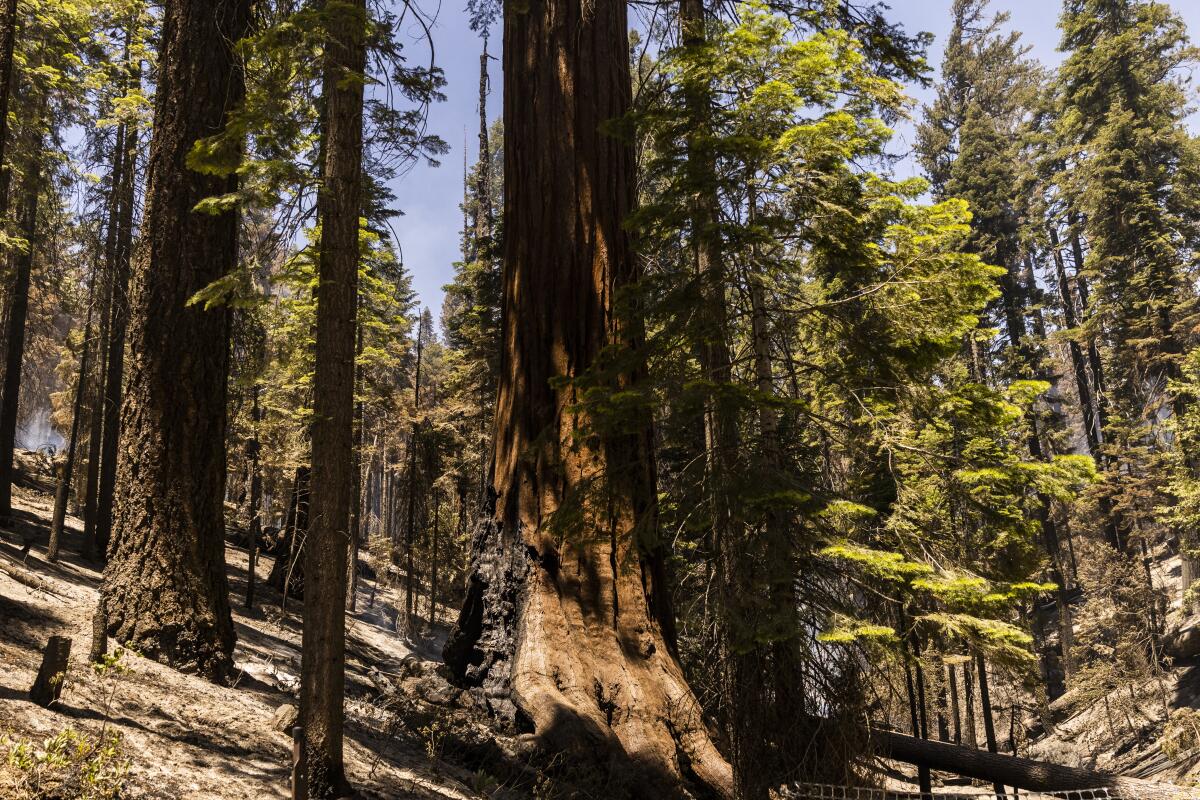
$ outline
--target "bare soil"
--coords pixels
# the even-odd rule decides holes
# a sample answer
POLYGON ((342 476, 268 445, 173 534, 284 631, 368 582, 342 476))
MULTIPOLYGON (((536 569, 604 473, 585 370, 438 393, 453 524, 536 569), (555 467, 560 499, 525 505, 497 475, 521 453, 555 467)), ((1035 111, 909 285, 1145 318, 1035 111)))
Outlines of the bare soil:
MULTIPOLYGON (((0 533, 0 739, 40 742, 70 727, 97 739, 103 731, 117 731, 130 766, 123 798, 288 798, 292 743, 289 736, 271 729, 272 714, 284 703, 296 704, 302 602, 287 600, 288 616, 281 615, 279 595, 264 585, 273 559, 259 558, 256 607, 248 612, 244 606, 247 555, 244 549, 227 545, 230 598, 238 640, 234 657, 239 676, 226 688, 126 652, 120 660, 130 671, 98 677, 88 663, 93 613, 97 603, 100 565, 81 558, 82 522, 70 516, 60 561, 52 565, 44 559, 52 502, 47 481, 28 480, 14 493, 14 526, 0 533), (53 634, 72 638, 70 665, 60 701, 46 710, 27 700, 47 640, 53 634)), ((437 659, 441 644, 436 636, 412 642, 391 631, 396 599, 391 589, 360 580, 359 613, 348 617, 346 760, 349 777, 363 798, 478 798, 471 784, 487 783, 483 777, 438 759, 428 730, 410 730, 384 709, 378 679, 402 670, 404 659, 437 659)), ((0 754, 0 798, 20 797, 22 774, 0 754)))

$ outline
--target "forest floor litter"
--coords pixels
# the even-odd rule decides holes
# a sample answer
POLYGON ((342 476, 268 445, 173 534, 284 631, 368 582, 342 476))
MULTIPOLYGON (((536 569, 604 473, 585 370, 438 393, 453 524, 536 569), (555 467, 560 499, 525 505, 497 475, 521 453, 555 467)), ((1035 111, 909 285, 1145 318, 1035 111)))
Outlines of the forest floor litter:
MULTIPOLYGON (((120 668, 99 675, 88 664, 93 614, 98 599, 99 565, 81 558, 82 522, 69 516, 61 560, 53 565, 44 560, 52 497, 35 481, 27 481, 14 498, 14 529, 0 533, 0 745, 6 752, 23 739, 37 748, 69 727, 98 741, 111 731, 120 735, 120 757, 129 761, 123 798, 288 798, 292 743, 288 734, 272 729, 282 705, 297 703, 301 626, 295 612, 302 604, 289 599, 290 617, 280 620, 280 595, 265 585, 272 559, 258 559, 258 600, 252 613, 244 609, 246 551, 227 545, 230 598, 238 637, 234 681, 226 688, 127 652, 119 658, 120 668), (28 700, 46 640, 53 634, 72 638, 70 665, 59 702, 44 710, 28 700)), ((486 773, 457 766, 439 758, 445 727, 427 716, 421 730, 405 723, 382 694, 415 674, 435 700, 453 701, 455 691, 436 677, 440 638, 435 634, 412 643, 391 630, 394 589, 379 586, 370 608, 371 586, 360 581, 359 611, 347 626, 347 702, 346 761, 350 779, 364 798, 447 798, 462 800, 496 794, 497 781, 486 773)), ((0 752, 0 797, 13 797, 24 775, 0 752)))

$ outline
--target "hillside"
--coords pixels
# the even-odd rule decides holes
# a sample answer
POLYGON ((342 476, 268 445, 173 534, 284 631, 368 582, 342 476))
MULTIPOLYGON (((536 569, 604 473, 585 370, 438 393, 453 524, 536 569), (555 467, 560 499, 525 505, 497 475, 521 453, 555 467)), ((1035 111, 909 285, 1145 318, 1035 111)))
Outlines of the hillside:
MULTIPOLYGON (((291 598, 288 618, 280 618, 280 596, 264 584, 272 560, 259 560, 259 598, 252 612, 243 608, 246 551, 230 544, 227 548, 230 595, 238 637, 235 659, 238 675, 226 688, 126 652, 118 661, 126 670, 99 677, 89 666, 88 657, 99 577, 95 564, 79 558, 81 520, 69 518, 64 557, 56 564, 46 563, 45 550, 52 498, 36 475, 18 490, 14 503, 18 525, 0 538, 0 709, 4 756, 0 761, 0 797, 23 797, 18 787, 30 774, 16 769, 8 757, 19 740, 40 744, 70 728, 96 741, 106 730, 121 737, 114 759, 128 761, 125 798, 287 798, 292 749, 289 735, 272 729, 272 719, 280 705, 294 703, 298 683, 301 604, 291 598), (70 666, 60 702, 45 710, 27 700, 46 640, 53 634, 72 638, 70 666), (20 550, 30 537, 34 543, 26 556, 20 550)), ((392 589, 362 582, 358 613, 347 619, 347 766, 363 797, 465 800, 482 796, 471 787, 498 788, 497 780, 440 759, 438 733, 401 714, 376 684, 436 668, 422 659, 438 657, 438 637, 408 643, 391 630, 395 599, 392 589)))

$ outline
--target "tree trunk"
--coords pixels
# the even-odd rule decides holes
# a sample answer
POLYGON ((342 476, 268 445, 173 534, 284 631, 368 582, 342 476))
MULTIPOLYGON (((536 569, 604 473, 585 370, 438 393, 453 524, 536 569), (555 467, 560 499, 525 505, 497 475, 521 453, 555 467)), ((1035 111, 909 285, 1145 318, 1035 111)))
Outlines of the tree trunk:
POLYGON ((285 531, 285 540, 282 555, 277 555, 269 580, 272 586, 282 593, 282 606, 285 611, 288 597, 302 598, 304 593, 304 576, 305 570, 304 545, 309 525, 310 469, 307 465, 296 469, 285 531))
POLYGON ((437 614, 439 567, 439 537, 440 515, 440 493, 435 486, 434 491, 434 517, 431 532, 431 569, 429 603, 429 631, 433 630, 437 621, 437 614))
POLYGON ((17 0, 4 0, 3 9, 0 13, 0 221, 8 218, 8 198, 10 183, 10 171, 7 165, 8 115, 11 95, 15 45, 18 25, 17 16, 17 0))
POLYGON ((405 633, 411 632, 414 610, 415 550, 415 517, 417 486, 417 460, 419 433, 420 388, 424 325, 423 318, 418 323, 414 380, 414 399, 413 418, 409 443, 408 487, 407 496, 405 536, 405 558, 406 562, 405 583, 405 633))
POLYGON ((924 764, 933 769, 1036 792, 1095 790, 1111 789, 1122 796, 1135 797, 1141 800, 1176 798, 1181 796, 1175 788, 1142 780, 1012 756, 987 753, 965 747, 925 740, 890 731, 871 730, 871 740, 880 756, 912 764, 924 764))
MULTIPOLYGON (((118 200, 116 252, 111 279, 111 310, 104 389, 104 421, 100 452, 100 470, 96 517, 96 540, 101 553, 107 553, 112 531, 116 478, 116 465, 120 426, 120 410, 122 399, 125 347, 128 322, 128 289, 132 256, 137 138, 136 128, 123 126, 125 149, 118 200)), ((131 69, 131 88, 140 88, 140 66, 131 69)))
POLYGON ((113 151, 103 253, 103 260, 98 370, 95 383, 90 424, 87 467, 85 476, 84 533, 85 550, 91 558, 104 559, 107 554, 97 535, 99 500, 99 480, 104 439, 109 434, 103 429, 110 412, 106 407, 109 351, 116 293, 117 267, 118 221, 120 214, 120 188, 127 149, 124 140, 126 129, 122 124, 117 130, 113 151))
POLYGON ((214 5, 193 0, 169 0, 164 5, 142 245, 134 264, 129 302, 129 363, 121 417, 113 540, 105 576, 110 632, 145 655, 217 681, 228 677, 235 636, 230 613, 224 555, 225 414, 230 323, 230 309, 188 305, 189 298, 235 267, 237 260, 237 213, 203 214, 193 211, 202 198, 234 191, 238 178, 191 171, 185 162, 197 139, 220 132, 229 109, 240 101, 244 87, 232 46, 249 30, 250 0, 230 0, 214 5))
POLYGON ((948 678, 950 694, 951 712, 953 731, 953 742, 956 744, 962 744, 962 723, 959 699, 958 686, 956 673, 952 665, 947 665, 946 670, 948 678))
POLYGON ((978 748, 974 696, 973 661, 969 660, 962 664, 964 683, 964 697, 966 740, 969 747, 974 749, 978 748))
POLYGON ((302 467, 295 470, 281 528, 281 539, 276 543, 274 564, 267 580, 268 584, 278 591, 284 592, 290 563, 293 559, 296 539, 296 518, 302 470, 306 471, 308 467, 302 467))
MULTIPOLYGON (((363 487, 363 470, 362 455, 364 435, 364 404, 357 400, 354 404, 352 440, 353 444, 352 462, 353 472, 349 550, 347 573, 346 610, 351 613, 355 612, 357 596, 359 552, 364 533, 363 512, 365 507, 363 487)), ((359 361, 363 351, 363 331, 361 322, 356 321, 354 382, 355 392, 358 392, 362 384, 362 370, 359 361)))
MULTIPOLYGON (((498 501, 476 534, 473 573, 460 619, 446 646, 446 660, 460 681, 483 689, 478 694, 499 717, 527 728, 550 751, 567 751, 608 771, 612 796, 677 797, 686 782, 731 797, 732 775, 707 735, 697 704, 669 648, 658 616, 667 608, 652 560, 657 533, 651 427, 614 430, 579 407, 576 379, 597 368, 604 348, 637 346, 641 323, 617 316, 612 297, 637 279, 637 262, 622 224, 634 201, 633 147, 601 131, 608 121, 624 117, 631 104, 626 6, 616 0, 537 0, 508 4, 504 30, 505 172, 503 346, 496 419, 493 483, 498 501)), ((620 392, 637 386, 637 373, 621 367, 604 383, 620 392)))
MULTIPOLYGON (((1095 458, 1099 459, 1099 431, 1095 403, 1087 371, 1087 366, 1082 349, 1077 339, 1073 337, 1068 340, 1068 348, 1078 396, 1086 441, 1091 455, 1095 458)), ((1054 261, 1056 278, 1063 313, 1064 323, 1068 329, 1074 330, 1078 327, 1079 321, 1076 314, 1075 299, 1069 285, 1056 227, 1052 224, 1049 229, 1052 256, 1054 261)))
POLYGON ((365 68, 366 0, 325 4, 329 15, 323 62, 324 163, 322 187, 318 194, 318 210, 322 228, 318 276, 312 440, 311 525, 305 545, 305 594, 300 701, 300 718, 304 731, 304 756, 308 793, 311 798, 340 797, 348 792, 343 756, 346 577, 352 508, 355 502, 355 366, 359 248, 359 218, 362 206, 363 76, 365 68))
POLYGON ((258 431, 262 416, 259 400, 260 388, 256 382, 251 389, 251 416, 252 432, 246 448, 250 463, 250 484, 248 504, 248 547, 247 582, 245 600, 245 606, 247 610, 253 609, 256 575, 257 558, 262 534, 262 520, 261 503, 262 493, 261 446, 258 437, 258 431))
POLYGON ((41 190, 41 149, 40 144, 32 149, 24 180, 21 231, 27 247, 15 254, 15 275, 13 280, 7 325, 5 368, 2 397, 0 397, 0 521, 10 520, 12 511, 12 487, 14 450, 25 344, 25 331, 37 229, 38 204, 41 190))
POLYGON ((73 476, 74 464, 77 453, 83 402, 92 351, 92 328, 95 293, 96 273, 93 267, 87 302, 87 310, 79 369, 72 408, 72 421, 66 459, 59 475, 49 538, 47 559, 52 562, 57 561, 73 476))
MULTIPOLYGON (((990 690, 985 660, 981 652, 975 656, 978 670, 980 699, 985 735, 986 746, 989 753, 996 754, 998 750, 995 733, 990 696, 990 690)), ((997 796, 1005 795, 1003 784, 999 782, 994 782, 994 789, 997 796)))

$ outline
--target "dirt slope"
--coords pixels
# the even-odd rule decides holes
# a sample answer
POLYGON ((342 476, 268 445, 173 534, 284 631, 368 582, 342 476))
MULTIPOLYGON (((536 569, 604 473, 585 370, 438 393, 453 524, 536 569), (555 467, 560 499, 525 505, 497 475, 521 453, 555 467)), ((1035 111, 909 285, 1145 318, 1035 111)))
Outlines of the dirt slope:
MULTIPOLYGON (((27 485, 15 496, 16 525, 0 537, 0 738, 43 740, 70 726, 96 738, 102 731, 117 730, 130 765, 125 798, 287 798, 291 751, 290 737, 271 730, 271 717, 282 703, 292 702, 298 671, 300 631, 296 600, 289 601, 290 619, 280 619, 280 596, 260 586, 258 607, 250 614, 243 609, 246 551, 227 547, 234 619, 238 637, 235 659, 240 675, 231 687, 219 687, 128 653, 120 660, 130 671, 116 676, 98 677, 86 663, 99 578, 96 565, 79 558, 81 522, 70 517, 64 557, 56 566, 44 561, 51 499, 42 486, 27 485), (60 704, 48 711, 27 700, 40 660, 40 651, 50 634, 73 638, 70 667, 60 704), (22 559, 22 543, 32 538, 32 550, 22 559)), ((369 798, 476 798, 470 786, 481 778, 427 756, 428 732, 407 729, 380 707, 379 695, 367 673, 371 668, 393 673, 414 650, 390 629, 388 614, 380 607, 394 603, 390 591, 380 588, 373 608, 366 608, 371 585, 364 582, 359 608, 366 610, 349 621, 347 767, 352 782, 369 798)), ((20 796, 15 785, 22 775, 0 757, 0 797, 20 796)), ((431 657, 439 649, 436 641, 423 642, 417 656, 431 657)), ((272 559, 259 559, 258 580, 265 580, 272 559)))

